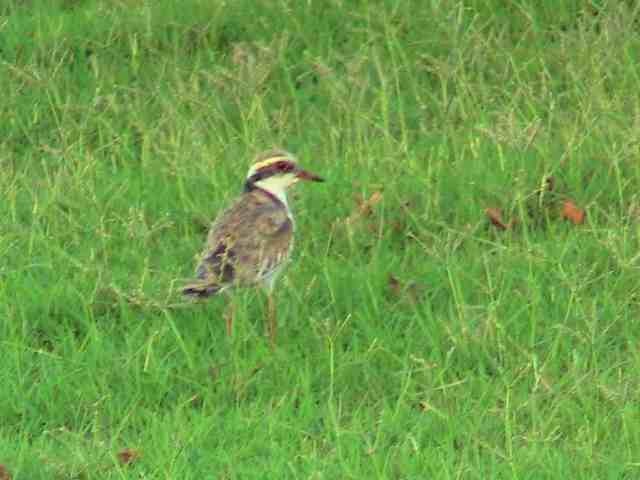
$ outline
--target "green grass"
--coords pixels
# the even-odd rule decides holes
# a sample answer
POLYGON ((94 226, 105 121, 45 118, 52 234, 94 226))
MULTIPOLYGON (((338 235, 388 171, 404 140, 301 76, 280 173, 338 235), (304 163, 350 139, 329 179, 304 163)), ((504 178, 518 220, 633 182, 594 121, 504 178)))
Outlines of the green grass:
POLYGON ((640 476, 640 349, 640 172, 639 151, 640 9, 631 2, 532 1, 276 2, 8 0, 0 9, 0 171, 0 461, 15 479, 165 478, 170 479, 266 478, 493 479, 631 479, 640 476), (298 187, 292 197, 298 226, 295 258, 279 284, 280 337, 273 353, 264 334, 263 297, 254 291, 238 291, 235 337, 225 337, 223 298, 197 305, 183 301, 178 288, 192 273, 210 219, 239 191, 252 155, 275 144, 294 151, 306 167, 326 177, 328 183, 298 187), (576 226, 560 219, 558 208, 567 197, 587 211, 586 223, 576 226), (517 226, 504 232, 490 225, 483 212, 496 206, 517 226), (359 201, 383 194, 369 215, 358 216, 359 201), (550 175, 556 180, 554 192, 536 193, 550 175), (130 465, 118 460, 125 448, 139 455, 130 465))

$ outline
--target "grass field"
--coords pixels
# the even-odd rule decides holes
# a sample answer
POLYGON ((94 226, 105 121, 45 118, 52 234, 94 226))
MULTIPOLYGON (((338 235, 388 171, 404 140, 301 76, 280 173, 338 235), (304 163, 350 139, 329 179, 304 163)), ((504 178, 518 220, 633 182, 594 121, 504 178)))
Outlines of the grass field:
POLYGON ((636 479, 640 474, 640 7, 624 1, 289 1, 5 0, 0 7, 0 253, 0 479, 485 479, 636 479), (280 339, 274 352, 265 336, 263 296, 254 291, 237 291, 236 336, 225 337, 223 298, 195 304, 181 299, 180 287, 192 274, 211 219, 239 191, 253 154, 275 145, 289 149, 328 182, 298 187, 291 197, 298 224, 295 257, 279 283, 280 339), (576 224, 561 214, 566 201, 587 212, 585 222, 576 224), (501 208, 505 229, 491 224, 484 210, 501 208))

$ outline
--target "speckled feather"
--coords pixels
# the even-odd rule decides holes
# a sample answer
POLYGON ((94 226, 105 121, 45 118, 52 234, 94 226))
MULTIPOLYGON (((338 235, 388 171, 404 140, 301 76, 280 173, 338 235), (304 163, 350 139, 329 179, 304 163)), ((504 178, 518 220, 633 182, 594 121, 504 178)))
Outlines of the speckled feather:
POLYGON ((183 293, 198 297, 206 297, 230 287, 239 286, 250 286, 262 282, 267 288, 271 288, 276 275, 288 258, 293 244, 293 221, 286 205, 273 195, 259 188, 255 188, 244 193, 233 205, 223 212, 213 224, 208 235, 207 248, 196 271, 198 280, 184 288, 183 293))

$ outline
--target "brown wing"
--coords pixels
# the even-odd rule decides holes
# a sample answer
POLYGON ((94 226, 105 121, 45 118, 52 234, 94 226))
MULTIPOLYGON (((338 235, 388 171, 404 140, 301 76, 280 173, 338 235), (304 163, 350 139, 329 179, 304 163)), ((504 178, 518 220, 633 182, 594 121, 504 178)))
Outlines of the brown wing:
POLYGON ((191 286, 193 291, 185 289, 185 293, 207 296, 231 285, 249 285, 258 282, 271 273, 287 258, 293 235, 293 226, 285 206, 276 199, 257 189, 246 193, 217 219, 210 230, 208 238, 208 247, 196 272, 200 282, 191 286))

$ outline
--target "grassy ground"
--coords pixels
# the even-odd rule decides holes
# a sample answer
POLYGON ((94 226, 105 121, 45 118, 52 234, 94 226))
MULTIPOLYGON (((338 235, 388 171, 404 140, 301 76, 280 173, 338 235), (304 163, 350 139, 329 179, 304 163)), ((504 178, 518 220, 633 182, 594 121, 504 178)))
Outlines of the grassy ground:
POLYGON ((275 2, 7 0, 0 7, 0 229, 0 463, 14 479, 164 478, 169 479, 259 478, 630 479, 640 476, 640 284, 639 279, 640 156, 640 10, 629 2, 535 1, 275 2), (253 291, 237 292, 237 333, 231 341, 224 336, 223 299, 193 305, 180 298, 179 287, 192 273, 210 219, 239 190, 252 155, 275 144, 289 149, 328 183, 298 187, 292 198, 298 221, 297 250, 277 293, 281 317, 279 345, 272 353, 264 336, 262 297, 253 291), (587 213, 585 224, 575 225, 557 213, 568 198, 587 213), (508 230, 496 229, 485 216, 485 208, 501 208, 508 230))

